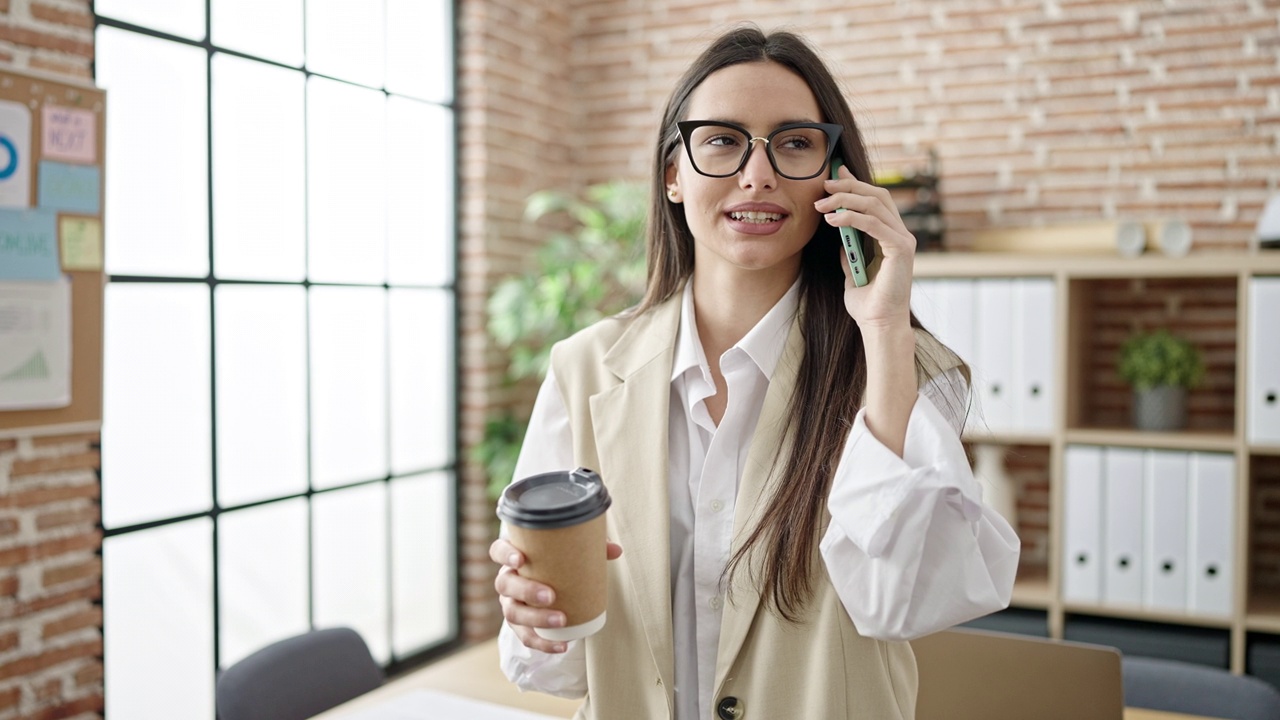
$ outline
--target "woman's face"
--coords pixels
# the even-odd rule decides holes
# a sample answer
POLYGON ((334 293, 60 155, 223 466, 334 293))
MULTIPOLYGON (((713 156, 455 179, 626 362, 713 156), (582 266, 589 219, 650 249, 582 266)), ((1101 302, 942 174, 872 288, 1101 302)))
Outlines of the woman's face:
MULTIPOLYGON (((823 183, 826 171, 809 180, 791 180, 778 175, 770 163, 763 142, 752 142, 754 147, 746 164, 734 177, 712 178, 697 173, 682 145, 676 161, 667 169, 667 188, 677 193, 675 200, 683 203, 686 220, 695 239, 695 271, 741 270, 777 272, 793 279, 799 270, 801 251, 813 235, 821 218, 812 203, 825 196, 823 183)), ((755 137, 763 138, 780 125, 798 122, 824 122, 815 97, 805 81, 787 68, 770 60, 731 65, 709 75, 690 97, 687 120, 725 120, 744 127, 755 137)))

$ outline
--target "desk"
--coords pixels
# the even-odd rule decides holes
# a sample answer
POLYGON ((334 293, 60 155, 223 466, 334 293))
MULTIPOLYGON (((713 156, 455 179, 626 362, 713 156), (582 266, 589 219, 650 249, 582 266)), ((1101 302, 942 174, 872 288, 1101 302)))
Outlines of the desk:
MULTIPOLYGON (((341 720, 359 710, 367 710, 392 697, 418 689, 436 690, 561 718, 572 718, 580 701, 563 699, 537 693, 522 693, 506 680, 499 669, 496 640, 490 640, 460 650, 443 659, 394 680, 374 691, 318 716, 312 720, 341 720)), ((1123 720, 1209 720, 1202 717, 1127 707, 1123 720)))

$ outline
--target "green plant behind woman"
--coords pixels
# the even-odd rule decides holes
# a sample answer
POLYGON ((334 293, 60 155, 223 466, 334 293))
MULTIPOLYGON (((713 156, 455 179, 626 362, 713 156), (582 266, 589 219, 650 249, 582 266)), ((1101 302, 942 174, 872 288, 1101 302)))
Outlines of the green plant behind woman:
MULTIPOLYGON (((647 203, 646 190, 633 183, 618 181, 588 187, 583 200, 561 191, 541 191, 528 198, 525 217, 530 223, 563 214, 570 229, 552 232, 536 255, 532 271, 503 280, 496 285, 488 300, 488 334, 509 355, 503 382, 512 385, 532 378, 539 380, 546 374, 551 346, 576 331, 635 304, 644 292, 645 268, 642 240, 647 203)), ((487 468, 489 496, 496 498, 511 481, 527 422, 527 412, 518 416, 509 409, 488 418, 483 439, 471 456, 487 468)))

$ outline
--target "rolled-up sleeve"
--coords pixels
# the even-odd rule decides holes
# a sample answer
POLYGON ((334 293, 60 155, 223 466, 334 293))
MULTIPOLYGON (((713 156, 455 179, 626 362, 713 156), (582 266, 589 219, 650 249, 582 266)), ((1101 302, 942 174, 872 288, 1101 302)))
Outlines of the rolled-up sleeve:
MULTIPOLYGON (((559 654, 546 653, 526 647, 504 620, 498 639, 501 670, 521 691, 536 691, 567 698, 581 698, 587 693, 585 649, 581 641, 569 642, 567 652, 559 654)), ((572 442, 568 413, 553 373, 549 372, 537 396, 515 471, 516 478, 573 467, 572 442)))
POLYGON ((832 519, 820 546, 826 569, 841 600, 861 635, 880 639, 909 640, 1008 607, 1020 553, 1020 541, 1006 520, 982 502, 982 488, 973 475, 958 434, 964 418, 940 411, 931 398, 961 397, 964 379, 953 369, 934 378, 919 394, 911 413, 902 458, 886 447, 866 428, 865 410, 857 414, 834 478, 827 505, 832 519))

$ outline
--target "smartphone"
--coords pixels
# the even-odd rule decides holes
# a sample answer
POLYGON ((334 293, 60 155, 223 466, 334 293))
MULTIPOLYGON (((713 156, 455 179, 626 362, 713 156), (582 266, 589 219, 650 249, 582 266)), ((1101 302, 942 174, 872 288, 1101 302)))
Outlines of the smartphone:
MULTIPOLYGON (((839 230, 845 255, 849 266, 855 287, 862 287, 870 283, 870 274, 869 269, 874 251, 870 249, 871 244, 864 242, 861 234, 857 229, 850 227, 840 227, 839 230)), ((835 156, 831 161, 831 179, 839 179, 838 171, 842 164, 841 158, 835 156)), ((845 208, 839 208, 835 212, 844 212, 845 208)))

